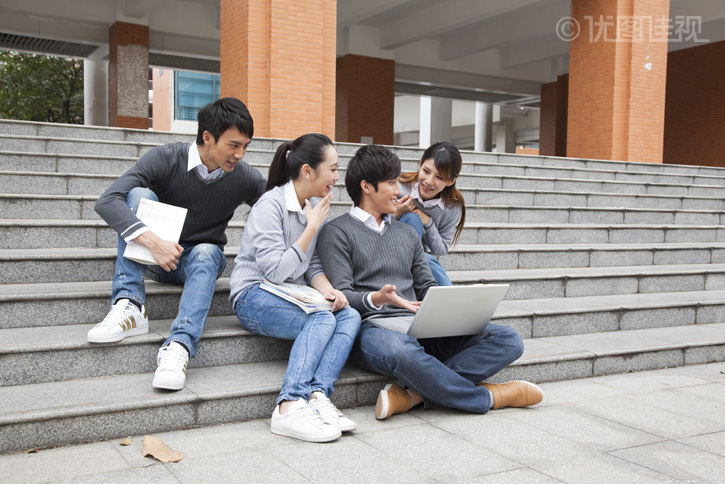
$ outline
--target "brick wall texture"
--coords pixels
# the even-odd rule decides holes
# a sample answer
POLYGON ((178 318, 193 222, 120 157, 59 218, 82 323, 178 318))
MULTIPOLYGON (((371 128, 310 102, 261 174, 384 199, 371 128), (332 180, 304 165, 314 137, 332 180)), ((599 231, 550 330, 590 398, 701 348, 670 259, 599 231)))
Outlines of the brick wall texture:
POLYGON ((540 130, 540 146, 539 151, 541 155, 566 157, 567 121, 568 97, 568 75, 558 76, 557 81, 543 85, 541 93, 540 130))
POLYGON ((725 41, 721 41, 670 53, 668 57, 668 69, 664 147, 664 163, 715 166, 725 166, 725 137, 722 130, 725 124, 725 41))
POLYGON ((148 129, 148 60, 149 30, 147 26, 121 22, 116 22, 109 29, 109 126, 144 129, 148 129))
POLYGON ((335 124, 335 71, 337 2, 333 0, 310 0, 303 2, 291 0, 221 0, 221 96, 236 96, 248 105, 255 123, 255 135, 286 138, 295 138, 307 132, 320 132, 334 138, 335 124))
POLYGON ((660 19, 669 15, 669 0, 572 0, 572 15, 581 25, 581 33, 570 44, 569 94, 567 140, 567 156, 576 157, 661 163, 663 150, 665 89, 667 72, 667 42, 649 42, 649 31, 645 29, 641 40, 626 41, 626 30, 618 28, 618 22, 603 26, 602 33, 597 23, 603 24, 600 19, 633 18, 660 19))
POLYGON ((376 144, 393 144, 394 138, 395 61, 350 54, 337 59, 337 74, 336 141, 361 143, 361 137, 371 137, 376 144))

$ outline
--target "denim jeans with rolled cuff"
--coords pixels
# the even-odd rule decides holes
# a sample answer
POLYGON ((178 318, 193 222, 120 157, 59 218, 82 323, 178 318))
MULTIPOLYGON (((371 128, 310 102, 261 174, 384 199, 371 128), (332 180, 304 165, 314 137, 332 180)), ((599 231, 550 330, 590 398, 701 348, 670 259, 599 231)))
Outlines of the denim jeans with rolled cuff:
MULTIPOLYGON (((114 303, 119 299, 125 298, 133 300, 140 304, 145 304, 146 295, 144 279, 148 271, 152 272, 160 282, 177 284, 184 287, 180 301, 178 313, 171 327, 171 334, 163 344, 164 347, 175 341, 186 347, 192 358, 196 355, 199 339, 204 327, 214 292, 215 283, 226 267, 226 260, 222 249, 215 244, 201 244, 184 247, 176 269, 168 272, 156 265, 149 266, 127 259, 123 255, 127 244, 123 238, 118 237, 118 248, 112 286, 112 299, 114 303)), ((151 190, 144 188, 133 188, 127 196, 127 203, 135 213, 143 197, 158 202, 158 197, 151 190)))

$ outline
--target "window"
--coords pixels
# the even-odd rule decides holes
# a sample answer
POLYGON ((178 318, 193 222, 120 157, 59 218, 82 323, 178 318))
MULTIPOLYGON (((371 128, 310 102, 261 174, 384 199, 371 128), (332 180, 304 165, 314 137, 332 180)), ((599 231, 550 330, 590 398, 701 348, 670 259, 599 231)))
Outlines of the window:
POLYGON ((177 71, 175 78, 175 116, 177 120, 183 120, 196 121, 198 111, 207 104, 208 104, 220 98, 220 77, 219 75, 177 71))

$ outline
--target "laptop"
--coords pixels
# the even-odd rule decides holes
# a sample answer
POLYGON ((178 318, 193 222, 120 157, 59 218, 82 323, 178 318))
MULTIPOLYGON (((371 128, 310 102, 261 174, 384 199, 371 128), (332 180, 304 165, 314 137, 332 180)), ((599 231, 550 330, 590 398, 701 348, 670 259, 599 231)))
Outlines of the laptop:
POLYGON ((458 336, 479 334, 483 331, 509 288, 509 284, 492 284, 488 285, 478 284, 466 286, 434 286, 429 288, 416 314, 412 315, 396 317, 374 317, 365 321, 383 328, 398 331, 416 338, 428 338, 458 336))

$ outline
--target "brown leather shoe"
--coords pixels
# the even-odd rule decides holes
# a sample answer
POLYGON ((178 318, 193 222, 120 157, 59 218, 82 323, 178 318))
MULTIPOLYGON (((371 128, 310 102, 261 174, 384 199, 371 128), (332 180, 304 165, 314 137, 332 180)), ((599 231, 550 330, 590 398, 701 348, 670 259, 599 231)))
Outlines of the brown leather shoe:
POLYGON ((492 392, 494 399, 494 404, 493 409, 497 409, 507 407, 525 407, 535 405, 541 402, 543 398, 543 393, 537 385, 524 381, 513 381, 501 384, 485 383, 479 384, 492 392))
POLYGON ((377 419, 386 419, 394 414, 405 413, 410 409, 411 403, 411 398, 406 390, 394 384, 387 384, 384 389, 380 391, 376 404, 375 415, 377 419))

